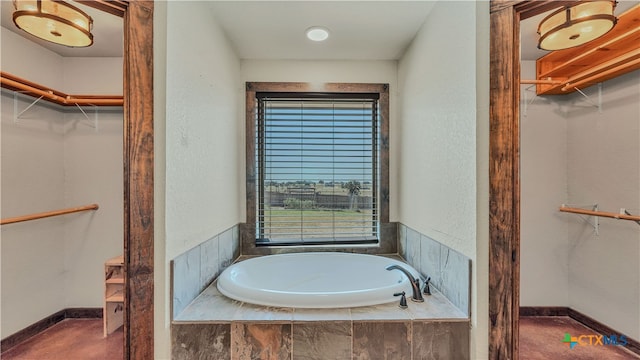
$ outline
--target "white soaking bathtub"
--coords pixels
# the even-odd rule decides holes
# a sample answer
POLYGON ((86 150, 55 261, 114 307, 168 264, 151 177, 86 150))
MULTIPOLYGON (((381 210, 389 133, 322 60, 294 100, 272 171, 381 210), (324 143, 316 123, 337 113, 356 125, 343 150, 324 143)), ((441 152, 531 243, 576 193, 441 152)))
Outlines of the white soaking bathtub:
POLYGON ((418 272, 406 263, 381 256, 332 252, 269 255, 250 259, 229 266, 217 279, 217 288, 224 295, 238 301, 267 306, 302 308, 333 308, 367 306, 399 301, 400 297, 394 297, 394 293, 405 291, 407 299, 411 299, 412 289, 409 279, 399 270, 385 270, 389 265, 399 265, 411 272, 415 278, 419 276, 418 272))

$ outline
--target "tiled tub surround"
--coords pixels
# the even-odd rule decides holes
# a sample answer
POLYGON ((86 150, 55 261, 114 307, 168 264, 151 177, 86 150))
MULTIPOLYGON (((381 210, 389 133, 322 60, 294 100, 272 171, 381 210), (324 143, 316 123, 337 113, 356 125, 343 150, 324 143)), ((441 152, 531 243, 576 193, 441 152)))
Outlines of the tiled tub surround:
POLYGON ((177 359, 214 359, 218 360, 269 359, 340 359, 388 359, 392 360, 431 359, 469 359, 469 318, 436 290, 421 303, 408 302, 408 309, 399 309, 398 302, 366 307, 327 309, 308 309, 265 307, 234 301, 220 294, 214 282, 209 286, 175 318, 172 324, 172 358, 177 359))
POLYGON ((227 267, 239 256, 239 231, 237 225, 213 237, 173 259, 171 263, 172 309, 173 319, 179 314, 227 267))
POLYGON ((214 359, 218 360, 269 359, 303 359, 307 360, 346 359, 362 360, 371 359, 469 359, 470 313, 470 259, 406 226, 398 224, 398 254, 424 275, 431 277, 432 296, 425 296, 425 303, 413 303, 407 293, 408 309, 399 309, 398 302, 366 307, 327 309, 306 309, 266 307, 234 301, 219 293, 213 280, 239 256, 239 226, 234 227, 186 252, 172 261, 172 285, 173 319, 171 327, 172 347, 172 359, 214 359))
POLYGON ((407 262, 424 276, 431 278, 431 288, 435 287, 457 307, 470 317, 471 273, 471 260, 467 257, 433 239, 414 230, 400 223, 398 229, 399 253, 407 262))

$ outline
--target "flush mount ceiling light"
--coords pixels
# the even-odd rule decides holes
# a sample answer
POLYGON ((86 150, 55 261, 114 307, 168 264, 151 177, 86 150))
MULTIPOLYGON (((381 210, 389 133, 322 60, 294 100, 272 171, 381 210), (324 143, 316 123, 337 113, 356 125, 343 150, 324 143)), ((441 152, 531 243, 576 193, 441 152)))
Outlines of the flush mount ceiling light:
POLYGON ((540 36, 538 47, 544 50, 560 50, 578 46, 593 40, 605 34, 613 28, 616 23, 616 18, 613 14, 616 5, 616 1, 585 1, 570 7, 564 7, 554 12, 542 20, 538 27, 538 33, 540 36))
POLYGON ((13 0, 15 11, 13 14, 13 21, 17 27, 41 39, 55 43, 71 47, 85 47, 93 44, 93 36, 90 32, 93 21, 91 17, 81 10, 63 1, 55 0, 13 0))
POLYGON ((329 30, 323 27, 313 26, 315 27, 311 27, 306 30, 306 37, 313 41, 317 41, 317 42, 326 40, 329 36, 329 30))

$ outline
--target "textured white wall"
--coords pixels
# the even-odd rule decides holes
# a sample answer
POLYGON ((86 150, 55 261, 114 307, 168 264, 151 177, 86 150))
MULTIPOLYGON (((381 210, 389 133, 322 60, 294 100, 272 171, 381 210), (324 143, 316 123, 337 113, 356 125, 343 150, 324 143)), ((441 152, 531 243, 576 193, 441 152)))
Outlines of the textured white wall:
MULTIPOLYGON (((567 125, 564 113, 567 103, 566 96, 543 96, 535 97, 535 88, 525 84, 521 88, 521 191, 521 271, 520 302, 522 306, 568 306, 568 230, 566 217, 558 212, 558 207, 567 201, 567 125)), ((535 79, 535 61, 522 61, 521 66, 522 79, 535 79)))
POLYGON ((411 47, 401 60, 399 69, 400 97, 400 136, 399 213, 401 222, 434 239, 470 257, 475 258, 476 206, 476 65, 475 57, 476 39, 464 34, 475 33, 475 4, 471 2, 442 2, 435 6, 411 47), (453 21, 460 25, 452 28, 447 25, 453 21), (447 36, 442 36, 442 28, 447 28, 447 36))
MULTIPOLYGON (((601 210, 616 212, 625 207, 634 214, 640 214, 640 71, 636 71, 602 84, 602 113, 585 101, 580 94, 570 94, 567 110, 568 138, 567 142, 568 186, 568 203, 587 204, 598 203, 601 210)), ((599 219, 599 235, 577 215, 567 214, 565 218, 569 225, 569 280, 569 306, 636 339, 640 339, 640 226, 634 222, 603 218, 599 219)), ((598 100, 597 85, 583 90, 594 102, 598 100)))
MULTIPOLYGON (((2 90, 1 136, 2 217, 5 218, 65 208, 63 158, 64 154, 63 115, 54 109, 35 105, 17 125, 13 121, 13 92, 2 90)), ((5 225, 1 226, 1 286, 2 337, 6 337, 43 318, 65 308, 65 270, 64 263, 65 245, 64 219, 60 217, 5 225)), ((34 99, 26 97, 18 103, 20 109, 26 108, 34 99)))
POLYGON ((63 91, 69 94, 78 94, 89 95, 93 94, 110 95, 123 95, 123 58, 119 57, 65 57, 63 63, 62 69, 63 79, 63 91))
POLYGON ((1 62, 3 71, 39 84, 52 87, 53 88, 65 92, 63 88, 64 82, 62 69, 64 58, 53 52, 27 40, 19 35, 3 27, 0 27, 1 35, 2 51, 1 62))
MULTIPOLYGON (((2 226, 2 336, 5 337, 59 310, 69 307, 102 307, 104 262, 107 258, 123 253, 122 109, 98 110, 98 133, 79 111, 59 108, 42 100, 23 114, 18 124, 14 124, 13 93, 3 89, 2 104, 2 216, 7 217, 96 203, 101 207, 96 211, 2 226)), ((2 27, 2 70, 66 93, 103 94, 122 94, 122 58, 63 58, 7 30, 2 27)), ((22 111, 36 99, 21 95, 18 109, 22 111)), ((93 110, 85 108, 93 121, 93 110)))
MULTIPOLYGON (((103 295, 104 261, 112 257, 123 254, 123 218, 124 214, 123 163, 123 108, 97 108, 97 133, 94 127, 95 109, 84 107, 89 119, 76 109, 65 114, 64 164, 65 168, 65 202, 69 207, 93 203, 99 203, 100 209, 91 215, 90 224, 72 216, 65 218, 65 279, 66 307, 103 307, 103 295)), ((123 59, 115 57, 103 58, 78 57, 80 58, 64 58, 61 70, 63 77, 62 91, 71 94, 90 94, 121 95, 123 91, 123 59)))
POLYGON ((167 259, 171 259, 240 222, 240 210, 243 206, 238 200, 238 194, 244 183, 238 176, 238 169, 244 162, 238 150, 244 140, 239 134, 244 125, 239 121, 239 107, 242 86, 239 74, 240 65, 236 54, 214 19, 206 2, 183 2, 168 2, 167 7, 167 56, 166 95, 166 234, 167 259), (206 34, 206 42, 203 38, 192 34, 206 34))
MULTIPOLYGON (((396 149, 399 143, 396 112, 398 87, 397 82, 397 61, 340 61, 268 60, 241 60, 241 67, 242 82, 283 82, 336 83, 388 83, 390 94, 390 186, 390 221, 397 221, 398 196, 397 183, 397 166, 398 162, 396 149)), ((243 186, 241 195, 244 203, 245 189, 243 186)), ((242 208, 244 217, 246 209, 242 208)), ((244 157, 244 148, 241 150, 244 157)), ((242 176, 244 177, 244 165, 242 176)), ((244 113, 244 102, 242 108, 244 113)), ((244 117, 242 121, 244 125, 244 117)))
POLYGON ((488 203, 488 154, 486 148, 488 141, 488 57, 489 26, 487 4, 482 2, 438 2, 435 6, 409 49, 399 62, 398 77, 399 88, 398 105, 399 121, 398 172, 398 214, 400 222, 472 258, 472 357, 480 359, 487 357, 487 294, 486 257, 483 253, 477 258, 477 251, 486 251, 488 242, 488 227, 480 225, 488 223, 487 212, 481 206, 488 203))
POLYGON ((123 179, 123 113, 121 109, 109 111, 104 108, 98 112, 98 133, 80 111, 65 114, 64 159, 65 185, 65 207, 72 207, 96 203, 101 207, 97 211, 81 216, 65 216, 65 307, 102 307, 104 287, 104 263, 107 259, 123 254, 123 216, 124 212, 123 179))
MULTIPOLYGON (((18 125, 14 123, 14 93, 2 89, 0 138, 1 148, 2 203, 0 212, 3 218, 56 209, 64 207, 63 134, 63 115, 50 108, 35 105, 18 125)), ((0 332, 3 339, 28 325, 64 308, 64 223, 62 218, 49 218, 37 222, 19 223, 1 226, 1 307, 2 319, 0 332)), ((2 45, 1 60, 3 71, 22 77, 54 86, 62 86, 61 72, 56 70, 62 65, 63 58, 32 43, 4 28, 0 28, 2 45)), ((20 96, 19 109, 25 109, 34 99, 20 96)))
POLYGON ((240 213, 245 204, 238 197, 245 184, 240 171, 244 163, 242 155, 244 124, 241 120, 240 107, 243 102, 243 89, 239 74, 240 63, 232 47, 215 21, 206 2, 186 1, 182 2, 156 2, 154 12, 154 79, 155 225, 155 264, 154 269, 156 284, 154 303, 155 312, 154 357, 160 359, 170 359, 170 342, 169 261, 179 255, 242 221, 240 213), (206 34, 204 38, 192 34, 206 34))

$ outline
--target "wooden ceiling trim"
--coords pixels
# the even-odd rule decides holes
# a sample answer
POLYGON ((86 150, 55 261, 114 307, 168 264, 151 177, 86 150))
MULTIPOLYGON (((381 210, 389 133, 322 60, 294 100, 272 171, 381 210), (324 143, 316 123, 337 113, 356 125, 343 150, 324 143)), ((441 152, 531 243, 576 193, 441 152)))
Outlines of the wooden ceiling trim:
POLYGON ((76 0, 76 2, 89 6, 120 17, 124 17, 128 6, 129 1, 113 0, 108 1, 102 0, 76 0))

